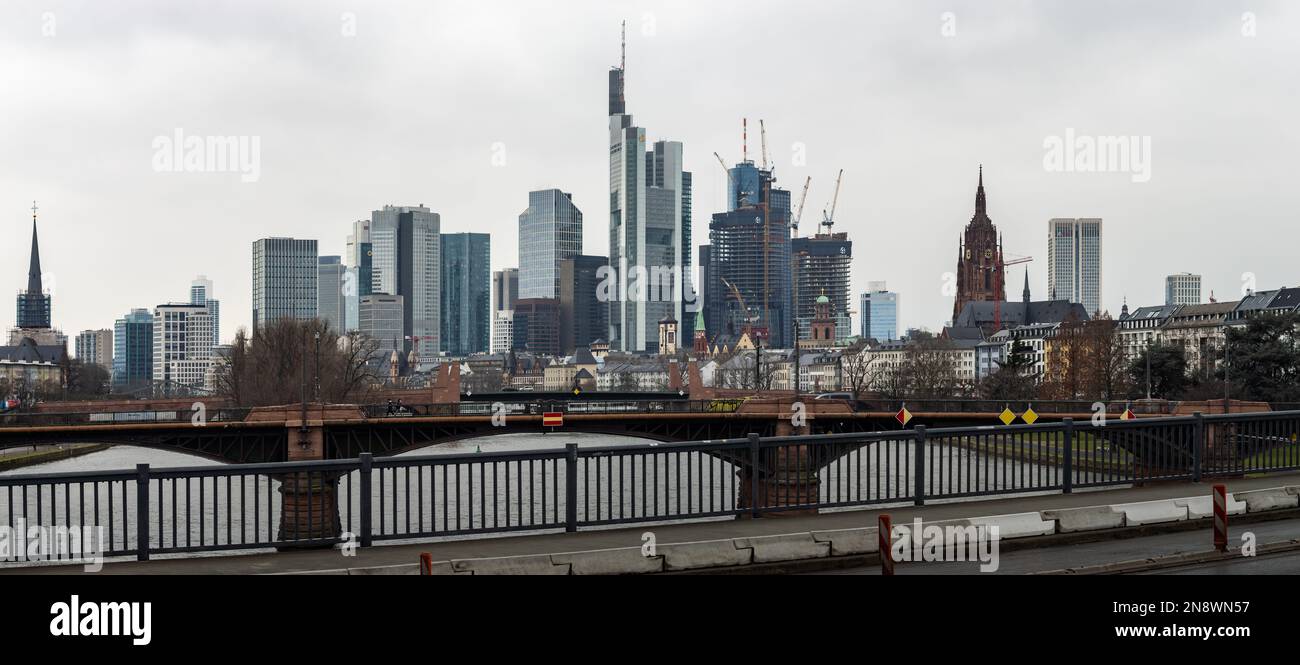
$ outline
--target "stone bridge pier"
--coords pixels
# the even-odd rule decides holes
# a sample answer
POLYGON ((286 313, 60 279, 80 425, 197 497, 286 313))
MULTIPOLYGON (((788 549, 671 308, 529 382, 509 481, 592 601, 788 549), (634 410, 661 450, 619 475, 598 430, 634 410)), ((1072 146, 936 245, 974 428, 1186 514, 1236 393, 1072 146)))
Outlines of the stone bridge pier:
MULTIPOLYGON (((805 506, 799 509, 765 513, 770 516, 781 516, 815 514, 820 495, 820 468, 826 461, 824 452, 815 445, 794 443, 760 449, 758 468, 747 461, 741 465, 737 502, 738 508, 772 508, 790 506, 805 506), (753 497, 755 473, 757 476, 757 498, 753 497)), ((762 413, 775 419, 775 437, 801 437, 811 435, 816 415, 842 414, 851 412, 849 405, 840 401, 786 398, 767 400, 751 400, 742 405, 738 413, 753 414, 762 413)))
MULTIPOLYGON (((342 471, 320 470, 275 474, 271 477, 280 483, 280 519, 276 540, 339 540, 342 536, 337 490, 342 471)), ((325 460, 324 421, 329 421, 363 418, 359 407, 346 405, 300 404, 271 407, 259 407, 252 410, 247 420, 282 423, 286 430, 286 462, 325 460)), ((324 546, 316 543, 307 546, 324 546)))

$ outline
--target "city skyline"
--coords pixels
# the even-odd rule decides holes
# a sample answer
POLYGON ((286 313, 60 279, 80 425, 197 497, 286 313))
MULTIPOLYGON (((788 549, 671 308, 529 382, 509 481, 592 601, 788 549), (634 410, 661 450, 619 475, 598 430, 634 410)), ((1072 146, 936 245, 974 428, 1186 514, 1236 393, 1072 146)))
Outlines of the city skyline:
MULTIPOLYGON (((767 119, 780 186, 792 190, 811 174, 807 216, 829 202, 834 173, 847 171, 835 223, 856 242, 851 301, 873 280, 886 280, 909 300, 900 328, 941 328, 953 303, 941 290, 944 273, 952 272, 950 242, 969 213, 969 173, 982 161, 995 196, 989 206, 1010 254, 1030 255, 1034 294, 1048 294, 1041 227, 1051 217, 1094 216, 1108 220, 1102 306, 1116 316, 1123 299, 1136 306, 1163 302, 1164 275, 1186 269, 1205 275, 1204 292, 1235 300, 1247 273, 1269 288, 1300 282, 1285 260, 1285 215, 1296 206, 1283 161, 1298 139, 1245 123, 1228 143, 1204 119, 1217 110, 1251 116, 1230 102, 1242 68, 1267 67, 1297 50, 1295 7, 1259 5, 1260 35, 1243 38, 1239 8, 1190 8, 1172 29, 1183 41, 1165 53, 1137 41, 1170 38, 1167 21, 1121 5, 1111 18, 1053 5, 1013 15, 961 2, 944 4, 812 7, 775 29, 762 25, 763 11, 749 21, 725 21, 709 9, 681 6, 647 15, 632 5, 598 5, 565 17, 566 33, 583 37, 571 50, 555 49, 540 28, 558 20, 524 4, 508 14, 471 7, 426 12, 415 6, 357 12, 355 36, 340 35, 338 10, 289 23, 282 5, 227 12, 201 28, 162 9, 132 18, 152 28, 136 47, 185 62, 185 67, 137 63, 94 83, 71 74, 95 52, 107 72, 128 57, 127 42, 104 9, 54 10, 55 34, 42 35, 40 13, 5 17, 1 72, 14 75, 16 93, 0 103, 14 123, 0 143, 14 159, 0 181, 7 238, 0 257, 13 293, 22 290, 31 199, 40 200, 43 282, 54 294, 53 325, 67 333, 108 327, 126 311, 181 300, 184 281, 201 271, 221 285, 223 337, 250 327, 248 244, 267 236, 316 239, 322 255, 341 254, 350 223, 384 202, 423 202, 442 216, 442 233, 488 231, 494 236, 492 270, 514 267, 517 202, 527 191, 554 186, 571 192, 579 209, 601 210, 609 165, 599 158, 607 69, 618 62, 618 22, 628 20, 627 106, 651 128, 651 137, 678 140, 685 146, 683 170, 694 172, 693 252, 706 236, 710 215, 725 209, 726 178, 710 153, 738 161, 741 117, 767 119), (396 57, 381 47, 390 28, 452 36, 437 51, 460 67, 427 73, 427 80, 471 96, 462 110, 404 104, 397 122, 357 84, 396 57), (1127 173, 1057 173, 1044 170, 1044 140, 1075 129, 1081 134, 1150 136, 1154 147, 1150 181, 1134 183, 1127 173), (153 139, 179 128, 190 134, 261 137, 260 180, 244 183, 238 173, 169 173, 152 169, 153 139), (684 58, 717 58, 732 46, 801 31, 811 35, 818 21, 837 38, 806 39, 776 65, 790 86, 809 91, 793 103, 741 86, 684 58), (1008 60, 1003 54, 1029 49, 1051 56, 1087 52, 1090 71, 1062 85, 1049 65, 1008 60), (867 19, 850 24, 894 49, 894 62, 876 61, 824 19, 832 12, 867 19), (287 67, 340 67, 337 78, 285 94, 271 86, 287 67), (1161 79, 1159 100, 1130 96, 1096 101, 1116 77, 1137 86, 1171 70, 1187 76, 1161 79), (510 126, 541 72, 560 99, 510 126), (306 31, 282 59, 246 45, 283 39, 290 29, 306 31), (184 92, 160 106, 132 107, 135 90, 184 92), (681 87, 718 100, 717 106, 686 103, 666 91, 681 87), (502 80, 475 84, 475 67, 501 68, 502 80), (87 91, 98 104, 69 104, 61 90, 87 91), (1080 33, 1069 50, 1051 40, 1067 26, 1080 33), (955 35, 941 34, 945 10, 956 15, 955 35), (792 160, 793 142, 807 148, 804 167, 792 160), (203 81, 178 78, 181 69, 212 74, 203 81), (1022 104, 1003 121, 996 111, 1012 100, 1022 104), (338 111, 315 109, 329 95, 337 95, 338 111), (1270 234, 1269 248, 1251 239, 1252 234, 1270 234), (429 149, 446 168, 427 167, 429 149), (860 88, 833 84, 866 78, 860 88), (371 168, 362 155, 386 157, 371 168)), ((1260 107, 1294 108, 1295 92, 1251 88, 1260 107)), ((583 231, 587 254, 608 254, 608 228, 589 223, 583 231)), ((387 77, 407 76, 426 63, 417 58, 387 77)), ((758 136, 750 133, 749 155, 758 153, 758 136)))

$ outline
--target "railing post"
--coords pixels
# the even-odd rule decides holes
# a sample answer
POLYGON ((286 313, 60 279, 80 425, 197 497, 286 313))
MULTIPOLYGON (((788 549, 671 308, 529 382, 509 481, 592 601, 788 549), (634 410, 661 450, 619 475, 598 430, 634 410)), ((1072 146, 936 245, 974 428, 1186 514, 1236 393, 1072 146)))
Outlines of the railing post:
POLYGON ((566 444, 566 532, 576 532, 577 526, 577 501, 578 447, 576 443, 566 444))
POLYGON ((1202 475, 1202 450, 1207 445, 1205 428, 1203 414, 1199 411, 1192 414, 1195 420, 1192 456, 1193 469, 1192 470, 1192 478, 1193 482, 1200 482, 1202 475))
POLYGON ((757 518, 760 516, 759 509, 759 486, 760 436, 756 433, 751 433, 748 435, 750 463, 750 512, 751 518, 757 518))
POLYGON ((1068 494, 1072 493, 1073 480, 1073 439, 1074 425, 1072 417, 1064 417, 1063 422, 1064 427, 1063 434, 1063 451, 1064 455, 1063 468, 1063 493, 1068 494))
POLYGON ((359 513, 359 536, 360 546, 367 547, 372 546, 372 481, 373 455, 369 452, 364 452, 359 455, 360 460, 359 479, 360 506, 359 513))
POLYGON ((918 425, 915 430, 916 436, 914 455, 914 503, 918 506, 924 505, 926 493, 925 488, 925 467, 926 425, 918 425))
POLYGON ((149 509, 149 464, 137 464, 136 493, 136 520, 137 558, 140 562, 149 560, 149 526, 150 522, 149 509))

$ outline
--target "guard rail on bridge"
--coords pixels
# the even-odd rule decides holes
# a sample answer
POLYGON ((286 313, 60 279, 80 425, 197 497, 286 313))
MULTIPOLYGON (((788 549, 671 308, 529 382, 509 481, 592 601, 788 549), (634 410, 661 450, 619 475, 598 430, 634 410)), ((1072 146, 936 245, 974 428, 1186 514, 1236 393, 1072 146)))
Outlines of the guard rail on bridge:
POLYGON ((15 531, 39 525, 57 531, 89 526, 103 527, 102 548, 87 546, 66 555, 70 560, 79 552, 148 557, 152 554, 302 546, 518 531, 575 529, 605 525, 717 518, 981 496, 1042 492, 1070 492, 1078 488, 1300 470, 1300 411, 1078 423, 925 429, 873 433, 738 439, 667 444, 561 448, 500 453, 473 453, 281 463, 213 466, 25 475, 0 475, 0 518, 15 531))

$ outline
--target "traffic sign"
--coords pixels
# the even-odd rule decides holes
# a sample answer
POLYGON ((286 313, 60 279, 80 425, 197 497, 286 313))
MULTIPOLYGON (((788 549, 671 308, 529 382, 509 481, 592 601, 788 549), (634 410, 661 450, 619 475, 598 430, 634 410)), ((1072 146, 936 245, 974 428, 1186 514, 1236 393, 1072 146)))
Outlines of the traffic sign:
POLYGON ((1132 420, 1136 418, 1135 414, 1127 407, 1120 416, 1121 420, 1132 420))
POLYGON ((1032 409, 1030 406, 1021 416, 1025 423, 1032 425, 1038 420, 1039 416, 1032 409))
POLYGON ((559 427, 563 426, 563 412, 545 412, 543 415, 543 427, 559 427))
POLYGON ((1010 425, 1017 418, 1016 414, 1007 407, 999 416, 999 419, 1006 425, 1010 425))
POLYGON ((896 413, 895 418, 901 425, 906 426, 913 416, 904 406, 896 413))

